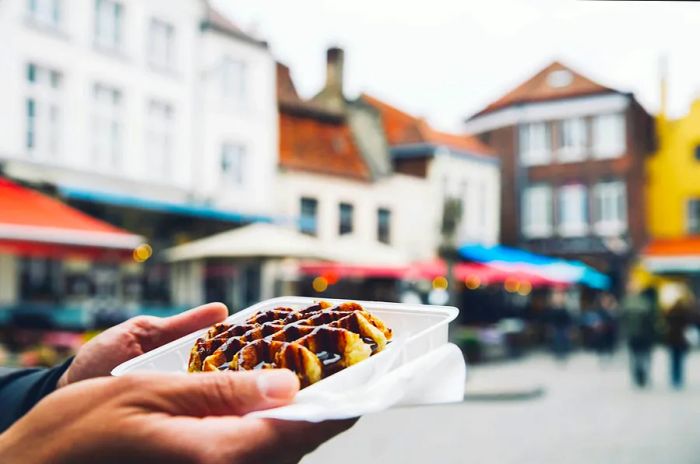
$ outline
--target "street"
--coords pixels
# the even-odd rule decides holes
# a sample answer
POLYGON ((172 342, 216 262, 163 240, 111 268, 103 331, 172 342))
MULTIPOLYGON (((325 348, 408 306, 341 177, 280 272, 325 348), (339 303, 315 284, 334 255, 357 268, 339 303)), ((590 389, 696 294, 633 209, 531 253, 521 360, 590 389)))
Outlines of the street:
POLYGON ((576 354, 563 366, 544 355, 534 355, 523 361, 477 367, 469 371, 466 392, 476 397, 457 405, 395 410, 363 418, 352 430, 326 444, 304 460, 303 464, 410 463, 617 463, 700 463, 700 353, 688 357, 686 390, 678 392, 667 387, 667 352, 658 349, 654 355, 651 389, 640 391, 632 388, 628 377, 626 352, 621 349, 613 360, 601 364, 593 354, 576 354), (542 387, 542 395, 526 394, 542 387))

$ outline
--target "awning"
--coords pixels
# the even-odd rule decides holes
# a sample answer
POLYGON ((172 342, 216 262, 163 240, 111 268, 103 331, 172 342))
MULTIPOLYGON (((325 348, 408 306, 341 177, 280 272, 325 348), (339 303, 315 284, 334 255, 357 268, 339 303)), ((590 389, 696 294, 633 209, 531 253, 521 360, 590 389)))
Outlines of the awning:
POLYGON ((164 252, 165 260, 172 262, 217 258, 295 258, 330 259, 320 245, 318 239, 303 234, 295 230, 278 225, 265 223, 255 223, 171 248, 164 252))
POLYGON ((478 244, 465 244, 459 248, 460 255, 466 259, 477 262, 486 263, 505 272, 522 272, 538 276, 547 280, 569 283, 577 283, 599 289, 607 289, 610 285, 610 278, 604 274, 581 262, 549 257, 532 253, 527 251, 498 245, 489 247, 478 244))
POLYGON ((57 200, 33 190, 23 187, 4 178, 0 178, 0 252, 15 254, 30 254, 57 257, 68 255, 85 255, 94 257, 111 253, 121 255, 125 252, 130 256, 133 249, 145 241, 142 237, 125 231, 81 212, 57 200))
POLYGON ((299 271, 302 275, 313 276, 326 276, 329 280, 353 278, 360 279, 400 279, 404 277, 408 271, 408 266, 402 266, 380 265, 376 264, 372 265, 351 264, 331 262, 304 262, 299 265, 299 271))
POLYGON ((650 271, 656 273, 677 273, 700 272, 700 237, 688 236, 672 239, 658 239, 651 242, 642 253, 642 261, 645 267, 650 271))
MULTIPOLYGON (((504 269, 487 264, 471 262, 459 262, 454 265, 454 276, 458 281, 470 282, 480 285, 502 284, 508 281, 519 283, 527 283, 534 287, 569 285, 566 281, 548 278, 538 274, 512 268, 504 269)), ((412 265, 405 277, 415 279, 419 278, 430 279, 440 276, 447 276, 447 265, 443 260, 437 259, 412 265)))
POLYGON ((118 206, 128 208, 146 210, 157 212, 202 218, 235 223, 264 222, 271 222, 272 218, 268 216, 248 214, 239 212, 224 210, 205 205, 176 203, 149 199, 133 196, 97 191, 80 189, 66 186, 60 186, 59 190, 62 196, 74 200, 118 206))

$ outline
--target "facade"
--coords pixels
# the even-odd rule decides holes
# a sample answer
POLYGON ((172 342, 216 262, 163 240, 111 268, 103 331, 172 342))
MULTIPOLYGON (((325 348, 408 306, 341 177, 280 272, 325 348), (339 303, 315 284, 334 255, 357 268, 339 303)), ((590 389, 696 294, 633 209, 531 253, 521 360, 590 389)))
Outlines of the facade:
POLYGON ((137 208, 141 202, 150 210, 177 210, 197 214, 198 208, 211 217, 234 218, 230 213, 258 215, 272 212, 272 194, 262 186, 272 181, 276 166, 277 127, 275 93, 275 64, 265 44, 245 34, 200 0, 179 0, 177 9, 168 1, 96 0, 87 8, 75 8, 71 3, 57 0, 11 1, 0 6, 0 39, 15 44, 0 51, 3 71, 0 75, 0 99, 4 102, 0 114, 0 161, 6 174, 16 178, 54 184, 68 199, 137 208))
MULTIPOLYGON (((48 190, 86 213, 146 237, 156 255, 166 247, 250 222, 269 219, 274 207, 273 186, 277 168, 278 125, 275 86, 275 62, 266 44, 244 33, 203 0, 164 0, 94 0, 79 8, 72 2, 57 0, 11 0, 0 3, 0 40, 14 45, 0 49, 0 172, 10 178, 48 190)), ((135 278, 148 293, 140 296, 141 300, 168 304, 168 267, 154 259, 147 262, 143 274, 135 278)), ((106 269, 103 281, 118 277, 115 269, 106 269)), ((30 257, 18 265, 34 266, 30 257)))
POLYGON ((695 275, 694 284, 695 289, 700 288, 697 274, 700 270, 700 182, 700 100, 696 100, 691 105, 687 114, 678 120, 669 120, 663 112, 657 118, 658 149, 649 159, 647 165, 647 186, 646 197, 648 212, 648 226, 651 242, 644 253, 645 257, 644 261, 648 268, 656 273, 690 275, 695 275))
POLYGON ((332 49, 328 51, 329 69, 327 85, 318 96, 308 101, 302 100, 297 94, 288 68, 279 64, 278 84, 280 123, 280 143, 278 193, 279 214, 299 218, 298 227, 302 232, 316 237, 328 245, 341 238, 350 239, 359 244, 385 244, 400 250, 408 260, 429 258, 435 252, 430 236, 433 225, 421 212, 429 210, 429 198, 427 185, 416 177, 391 172, 389 151, 378 116, 372 108, 359 102, 347 102, 342 92, 342 83, 335 80, 342 78, 342 50, 332 49))
POLYGON ((472 136, 452 134, 436 131, 425 122, 369 95, 363 95, 361 99, 378 110, 381 115, 383 127, 390 145, 393 167, 395 172, 426 180, 431 208, 423 212, 431 225, 429 240, 433 249, 438 249, 441 239, 440 232, 442 217, 442 207, 449 198, 457 199, 461 206, 462 216, 458 226, 456 239, 459 244, 470 243, 493 245, 498 244, 499 233, 500 173, 499 160, 493 150, 472 136))
POLYGON ((630 257, 636 254, 646 242, 646 215, 644 201, 644 167, 647 157, 654 149, 653 120, 631 94, 606 87, 593 81, 560 63, 554 62, 517 87, 466 120, 465 129, 495 149, 501 156, 502 189, 501 194, 501 241, 507 245, 523 247, 538 253, 580 259, 619 279, 623 277, 630 257))

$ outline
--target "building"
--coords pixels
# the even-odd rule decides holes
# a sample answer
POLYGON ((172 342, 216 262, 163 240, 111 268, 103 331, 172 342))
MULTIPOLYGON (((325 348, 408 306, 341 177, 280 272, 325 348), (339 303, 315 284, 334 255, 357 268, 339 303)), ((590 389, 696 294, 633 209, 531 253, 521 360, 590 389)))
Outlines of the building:
POLYGON ((364 95, 360 98, 379 111, 390 148, 394 172, 425 179, 428 185, 430 197, 429 204, 433 206, 424 213, 432 226, 430 232, 433 249, 438 249, 441 240, 440 229, 443 211, 441 207, 448 198, 455 198, 461 204, 462 216, 457 228, 456 242, 489 245, 496 245, 499 237, 500 170, 499 161, 493 150, 473 136, 453 134, 437 131, 426 122, 372 96, 364 95))
MULTIPOLYGON (((202 0, 153 1, 121 0, 96 0, 80 8, 72 2, 58 0, 8 1, 0 4, 0 42, 14 45, 0 49, 0 170, 11 178, 46 186, 83 211, 144 236, 151 242, 156 253, 170 245, 253 221, 268 220, 274 209, 274 182, 277 166, 278 126, 275 87, 275 62, 265 43, 245 33, 202 0)), ((166 270, 151 266, 149 290, 158 288, 166 270)), ((157 291, 153 298, 160 299, 167 291, 157 291)))
POLYGON ((622 278, 630 257, 635 255, 645 243, 644 167, 647 157, 654 149, 653 120, 632 94, 604 86, 558 62, 554 62, 467 119, 464 128, 495 149, 501 156, 502 187, 501 194, 501 241, 507 245, 523 247, 538 253, 580 259, 617 278, 622 278))
POLYGON ((698 289, 697 273, 700 272, 700 181, 700 100, 696 100, 691 105, 687 114, 676 120, 669 120, 663 110, 657 119, 658 150, 649 158, 647 165, 647 183, 646 200, 648 211, 648 228, 651 242, 644 252, 644 264, 654 273, 695 276, 694 288, 698 289))
POLYGON ((326 87, 314 98, 305 101, 297 94, 288 68, 280 64, 278 78, 280 125, 280 139, 278 200, 280 214, 299 218, 299 229, 329 244, 339 239, 348 239, 367 244, 381 243, 400 249, 410 260, 430 257, 435 251, 430 237, 433 224, 420 213, 429 210, 429 197, 426 184, 416 177, 392 172, 388 147, 379 118, 374 110, 361 102, 347 101, 343 93, 342 79, 343 51, 331 48, 328 53, 328 73, 326 87), (364 121, 355 126, 352 121, 353 116, 364 121))

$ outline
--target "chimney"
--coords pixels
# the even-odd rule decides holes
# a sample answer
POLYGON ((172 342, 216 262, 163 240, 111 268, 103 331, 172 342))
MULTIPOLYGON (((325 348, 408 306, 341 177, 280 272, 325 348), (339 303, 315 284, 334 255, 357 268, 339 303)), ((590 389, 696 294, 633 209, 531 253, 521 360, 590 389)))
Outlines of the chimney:
POLYGON ((344 49, 337 47, 332 47, 327 50, 327 67, 326 90, 334 94, 342 96, 343 94, 343 83, 344 61, 344 49))

